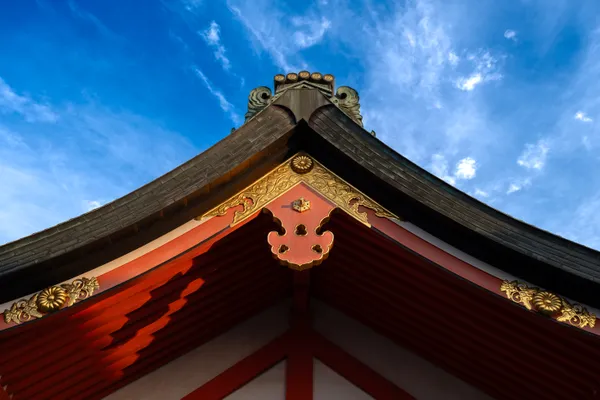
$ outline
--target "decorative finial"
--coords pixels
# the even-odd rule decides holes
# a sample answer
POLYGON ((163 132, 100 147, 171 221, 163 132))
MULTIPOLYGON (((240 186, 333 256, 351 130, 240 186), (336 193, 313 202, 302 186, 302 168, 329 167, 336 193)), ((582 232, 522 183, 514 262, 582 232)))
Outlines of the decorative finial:
POLYGON ((342 86, 338 88, 338 89, 334 98, 332 98, 332 101, 339 106, 341 110, 345 112, 349 117, 362 127, 363 127, 362 118, 360 111, 359 97, 358 92, 354 89, 347 86, 342 86))
MULTIPOLYGON (((257 88, 251 91, 248 104, 248 110, 245 116, 245 120, 248 121, 267 106, 289 88, 300 89, 304 88, 309 89, 317 89, 326 96, 354 121, 362 127, 363 126, 362 117, 360 110, 359 97, 357 91, 347 86, 343 86, 338 88, 337 92, 333 96, 335 77, 331 74, 322 74, 318 72, 301 71, 297 73, 278 74, 274 76, 274 95, 270 88, 263 86, 257 88)), ((375 137, 375 132, 371 132, 375 137)))

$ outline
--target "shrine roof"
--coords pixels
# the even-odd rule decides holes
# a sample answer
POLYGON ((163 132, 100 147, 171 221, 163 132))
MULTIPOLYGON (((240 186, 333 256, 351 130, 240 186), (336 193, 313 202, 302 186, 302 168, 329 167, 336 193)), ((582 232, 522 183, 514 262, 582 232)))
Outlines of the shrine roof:
POLYGON ((304 71, 298 74, 276 75, 274 93, 265 86, 252 91, 245 123, 217 144, 170 172, 112 203, 48 229, 0 247, 0 302, 8 301, 81 274, 128 252, 216 206, 298 151, 305 151, 334 172, 396 214, 431 234, 476 257, 516 276, 591 305, 600 306, 596 293, 600 284, 600 253, 515 219, 484 204, 434 176, 396 152, 362 127, 358 95, 352 88, 340 87, 334 95, 334 81, 331 75, 309 74, 304 71))

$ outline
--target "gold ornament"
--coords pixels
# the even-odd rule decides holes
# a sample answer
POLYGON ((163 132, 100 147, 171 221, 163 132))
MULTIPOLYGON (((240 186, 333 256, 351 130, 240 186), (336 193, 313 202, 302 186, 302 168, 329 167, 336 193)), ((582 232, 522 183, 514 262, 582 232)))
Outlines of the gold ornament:
POLYGON ((301 213, 310 210, 311 205, 309 201, 303 198, 299 198, 292 203, 292 208, 296 211, 300 212, 301 213))
POLYGON ((318 81, 322 79, 322 74, 317 72, 311 74, 311 79, 315 81, 318 81))
POLYGON ((97 279, 93 277, 89 279, 87 278, 76 279, 71 283, 67 284, 63 284, 60 286, 67 291, 68 297, 68 306, 73 305, 76 301, 85 299, 91 296, 93 292, 99 289, 99 285, 97 279))
POLYGON ((556 318, 561 322, 567 322, 572 325, 580 327, 584 327, 588 324, 592 328, 595 326, 596 318, 594 314, 588 312, 582 305, 578 304, 573 305, 569 303, 563 299, 563 305, 562 314, 556 318))
POLYGON ((312 168, 314 164, 310 157, 302 155, 301 155, 294 157, 292 160, 292 167, 293 171, 297 173, 302 174, 309 172, 312 168))
POLYGON ((560 310, 562 306, 562 302, 561 298, 554 294, 546 291, 541 291, 534 294, 532 302, 535 309, 544 314, 550 315, 555 313, 560 310))
POLYGON ((300 73, 298 74, 301 79, 308 79, 310 77, 310 73, 307 71, 300 71, 302 72, 298 72, 300 73))
POLYGON ((550 292, 542 290, 536 287, 528 287, 525 283, 521 283, 517 281, 503 281, 501 285, 500 290, 506 293, 507 297, 514 302, 522 304, 529 310, 533 310, 543 314, 550 315, 558 321, 567 323, 580 328, 587 326, 591 328, 595 327, 596 317, 580 304, 573 305, 564 298, 550 292))
POLYGON ((323 76, 323 80, 327 82, 332 82, 334 80, 334 76, 330 74, 327 74, 323 76))
POLYGON ((235 212, 231 226, 236 225, 260 210, 270 202, 298 184, 303 183, 319 193, 338 207, 357 220, 370 227, 367 214, 358 208, 362 206, 373 210, 376 216, 383 218, 393 218, 398 219, 398 217, 374 201, 309 157, 301 155, 292 158, 306 157, 312 162, 313 166, 308 172, 301 174, 294 171, 291 161, 286 162, 279 166, 259 180, 239 193, 203 215, 195 218, 199 220, 206 217, 224 216, 230 208, 242 205, 244 210, 235 212))
POLYGON ((524 283, 520 283, 516 281, 503 281, 500 290, 506 293, 507 297, 514 302, 523 304, 529 311, 533 309, 532 303, 533 297, 536 293, 536 289, 529 288, 524 283))
POLYGON ((7 324, 13 322, 16 324, 18 324, 22 322, 26 322, 35 318, 40 318, 43 316, 38 309, 36 302, 38 294, 34 294, 29 300, 20 300, 12 304, 11 308, 4 311, 4 319, 7 324))
POLYGON ((291 73, 287 74, 287 80, 291 82, 294 82, 298 80, 298 75, 294 73, 291 73))
POLYGON ((54 312, 62 308, 72 306, 75 302, 90 297, 99 287, 97 279, 93 277, 91 278, 82 278, 74 280, 73 282, 47 288, 31 296, 28 300, 22 299, 12 304, 11 308, 3 312, 5 322, 19 324, 37 318, 41 318, 49 313, 54 312))
POLYGON ((279 74, 274 77, 274 79, 275 81, 280 83, 285 81, 286 78, 285 75, 279 74))
POLYGON ((67 298, 67 294, 65 290, 60 287, 56 286, 52 286, 41 291, 37 298, 36 304, 39 310, 44 313, 48 313, 56 311, 64 305, 67 298))

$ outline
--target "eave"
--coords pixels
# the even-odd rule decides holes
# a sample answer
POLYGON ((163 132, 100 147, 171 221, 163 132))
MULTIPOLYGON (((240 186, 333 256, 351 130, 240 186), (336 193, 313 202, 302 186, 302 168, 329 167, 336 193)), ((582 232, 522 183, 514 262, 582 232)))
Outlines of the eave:
POLYGON ((132 193, 106 206, 45 231, 0 247, 0 302, 6 302, 72 278, 124 254, 207 211, 296 152, 305 151, 319 159, 327 167, 398 215, 458 248, 519 278, 593 306, 600 307, 600 299, 595 294, 600 288, 600 253, 521 222, 495 210, 461 192, 430 174, 395 152, 358 125, 320 91, 308 87, 285 91, 236 131, 210 149, 173 171, 132 193))

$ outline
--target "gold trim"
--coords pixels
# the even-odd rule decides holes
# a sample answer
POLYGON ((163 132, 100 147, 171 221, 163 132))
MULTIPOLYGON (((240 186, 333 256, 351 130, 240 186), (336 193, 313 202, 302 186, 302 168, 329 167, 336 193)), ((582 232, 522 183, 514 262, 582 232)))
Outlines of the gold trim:
POLYGON ((99 287, 96 277, 75 279, 73 282, 59 285, 55 285, 38 292, 28 299, 23 299, 13 303, 11 307, 3 312, 5 322, 8 324, 12 322, 18 324, 32 320, 36 318, 41 318, 62 308, 71 306, 80 300, 90 297, 99 287))
POLYGON ((233 197, 196 219, 200 220, 205 217, 224 216, 230 208, 242 205, 244 210, 235 211, 232 226, 236 225, 264 207, 279 196, 298 184, 303 183, 319 193, 348 214, 367 226, 371 226, 368 220, 367 213, 359 211, 359 206, 363 206, 374 211, 377 216, 383 218, 398 218, 398 217, 352 186, 336 175, 312 158, 313 166, 309 171, 301 174, 294 171, 293 165, 296 158, 309 157, 304 154, 298 154, 282 164, 254 183, 233 197))
POLYGON ((291 166, 293 171, 299 174, 303 174, 309 172, 313 167, 313 162, 311 158, 304 155, 300 155, 293 158, 291 162, 291 166))
POLYGON ((310 210, 311 206, 311 205, 310 201, 303 198, 299 198, 292 203, 292 208, 296 211, 300 213, 310 210))
POLYGON ((529 287, 527 284, 516 281, 512 281, 504 280, 501 285, 500 290, 506 293, 507 298, 516 303, 523 304, 528 310, 532 310, 550 316, 558 321, 567 323, 580 328, 587 326, 591 328, 595 327, 596 316, 580 304, 572 304, 562 297, 536 287, 529 287))

